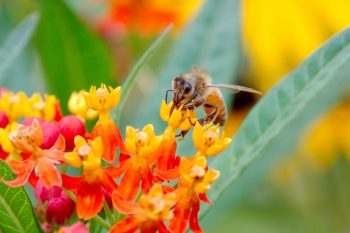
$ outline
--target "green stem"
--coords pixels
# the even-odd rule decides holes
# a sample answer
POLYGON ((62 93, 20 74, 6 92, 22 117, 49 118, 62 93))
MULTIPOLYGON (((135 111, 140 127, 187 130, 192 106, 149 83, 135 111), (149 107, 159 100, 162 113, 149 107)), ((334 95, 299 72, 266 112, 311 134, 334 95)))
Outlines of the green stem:
MULTIPOLYGON (((108 230, 110 229, 110 225, 106 222, 98 215, 95 215, 93 219, 106 229, 108 230)), ((74 194, 70 191, 65 189, 63 189, 68 196, 75 202, 76 202, 76 198, 74 194)))
POLYGON ((62 164, 61 167, 61 172, 62 174, 66 173, 67 168, 67 164, 65 163, 66 164, 62 164))
POLYGON ((108 230, 110 229, 110 225, 103 220, 105 219, 103 219, 98 215, 97 214, 94 218, 95 221, 97 222, 106 229, 108 230))
POLYGON ((104 210, 107 217, 111 225, 113 225, 115 222, 112 215, 111 211, 107 202, 106 199, 104 199, 103 204, 104 210))
POLYGON ((102 233, 101 232, 103 228, 102 225, 99 225, 99 226, 96 232, 98 233, 102 233))
POLYGON ((115 207, 114 209, 113 207, 113 210, 115 218, 115 222, 118 222, 120 218, 120 214, 115 207))

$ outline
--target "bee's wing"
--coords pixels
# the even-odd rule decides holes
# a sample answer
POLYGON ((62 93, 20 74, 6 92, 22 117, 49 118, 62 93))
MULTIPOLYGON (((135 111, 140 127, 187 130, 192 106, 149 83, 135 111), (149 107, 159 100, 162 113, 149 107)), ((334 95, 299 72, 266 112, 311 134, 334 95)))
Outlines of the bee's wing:
POLYGON ((237 93, 242 91, 244 92, 248 92, 252 93, 259 94, 261 95, 262 93, 258 91, 251 88, 246 87, 237 85, 223 84, 209 84, 206 86, 211 87, 225 89, 231 91, 233 93, 237 93))

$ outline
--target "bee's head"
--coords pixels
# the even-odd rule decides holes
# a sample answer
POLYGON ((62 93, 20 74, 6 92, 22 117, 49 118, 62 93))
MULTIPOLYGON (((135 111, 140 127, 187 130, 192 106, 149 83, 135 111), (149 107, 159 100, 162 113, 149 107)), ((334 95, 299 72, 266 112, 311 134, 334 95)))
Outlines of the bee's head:
POLYGON ((173 85, 174 95, 173 100, 175 105, 182 104, 186 98, 190 97, 191 95, 192 90, 192 86, 188 81, 187 82, 183 76, 177 76, 173 81, 173 85))

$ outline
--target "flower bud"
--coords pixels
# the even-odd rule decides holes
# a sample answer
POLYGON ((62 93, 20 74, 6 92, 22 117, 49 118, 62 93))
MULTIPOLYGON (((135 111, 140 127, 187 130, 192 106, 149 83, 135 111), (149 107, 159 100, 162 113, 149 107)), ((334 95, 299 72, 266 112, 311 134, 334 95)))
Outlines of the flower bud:
POLYGON ((30 126, 34 120, 37 120, 41 126, 42 123, 44 123, 44 120, 38 117, 28 117, 30 118, 26 118, 23 122, 22 124, 28 126, 30 126))
POLYGON ((1 98, 3 94, 10 92, 9 89, 2 87, 0 89, 0 98, 1 98))
POLYGON ((75 208, 75 204, 73 200, 63 191, 62 191, 59 198, 61 198, 61 200, 63 200, 67 207, 69 212, 72 213, 74 212, 75 208))
POLYGON ((41 125, 41 126, 43 130, 43 137, 44 141, 42 145, 40 147, 44 149, 48 149, 52 147, 54 145, 58 138, 60 134, 60 128, 57 122, 43 122, 41 125))
POLYGON ((62 134, 66 141, 66 151, 70 151, 73 150, 74 146, 74 140, 75 136, 79 135, 83 137, 85 136, 86 131, 84 123, 77 117, 72 115, 70 115, 62 118, 59 122, 59 126, 62 134))
POLYGON ((9 121, 9 119, 6 113, 5 112, 0 110, 0 128, 4 128, 8 125, 9 121))
POLYGON ((49 196, 49 191, 45 188, 40 180, 38 180, 34 189, 34 192, 35 196, 39 203, 43 203, 47 201, 49 199, 48 194, 49 196))
POLYGON ((49 224, 53 224, 62 225, 71 217, 72 213, 69 209, 69 206, 60 198, 54 198, 50 200, 49 200, 46 212, 46 219, 49 224))
POLYGON ((63 232, 61 233, 89 233, 88 229, 86 228, 84 224, 80 222, 76 222, 76 223, 70 226, 66 227, 62 227, 59 232, 59 233, 63 232))

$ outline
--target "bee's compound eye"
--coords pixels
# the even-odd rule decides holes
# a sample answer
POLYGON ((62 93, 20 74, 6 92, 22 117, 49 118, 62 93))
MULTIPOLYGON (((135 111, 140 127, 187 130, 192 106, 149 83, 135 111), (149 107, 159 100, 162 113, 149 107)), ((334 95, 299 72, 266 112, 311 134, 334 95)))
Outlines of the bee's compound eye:
POLYGON ((186 82, 184 82, 183 89, 184 89, 184 93, 189 93, 191 91, 192 87, 190 83, 186 82))

